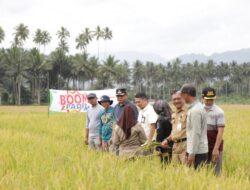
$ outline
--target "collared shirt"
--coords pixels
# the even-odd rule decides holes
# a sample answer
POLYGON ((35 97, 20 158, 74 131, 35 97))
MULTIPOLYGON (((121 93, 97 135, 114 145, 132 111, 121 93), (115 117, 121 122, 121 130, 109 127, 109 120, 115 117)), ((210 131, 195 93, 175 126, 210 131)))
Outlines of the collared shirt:
POLYGON ((148 105, 143 109, 139 111, 138 122, 140 122, 144 130, 147 137, 148 138, 149 138, 150 132, 150 124, 156 124, 158 117, 158 116, 154 110, 153 106, 148 103, 148 105))
POLYGON ((186 138, 186 124, 187 112, 187 108, 184 106, 179 110, 176 109, 174 113, 172 115, 172 131, 171 136, 173 141, 174 141, 186 138))
POLYGON ((138 110, 135 105, 131 103, 131 102, 127 100, 124 104, 118 104, 120 103, 116 104, 116 106, 114 108, 114 114, 116 122, 118 122, 121 117, 124 110, 124 107, 128 105, 129 106, 133 109, 135 120, 137 120, 138 116, 138 110))
POLYGON ((205 111, 203 106, 200 102, 196 101, 194 102, 188 106, 187 119, 187 153, 191 154, 191 155, 208 153, 208 149, 207 130, 207 120, 206 111, 205 111))
POLYGON ((103 107, 98 104, 96 106, 92 107, 90 107, 87 111, 86 116, 87 114, 86 123, 86 128, 90 129, 89 130, 89 135, 90 137, 97 136, 97 137, 99 136, 100 124, 99 119, 100 113, 103 109, 103 107))
MULTIPOLYGON (((220 107, 215 104, 212 104, 214 105, 207 110, 206 109, 207 113, 207 134, 208 138, 209 152, 212 152, 215 144, 218 132, 218 128, 223 128, 225 127, 225 123, 224 112, 220 107)), ((223 141, 222 141, 219 147, 219 150, 222 151, 223 149, 223 141)), ((205 104, 204 107, 205 109, 205 104)))

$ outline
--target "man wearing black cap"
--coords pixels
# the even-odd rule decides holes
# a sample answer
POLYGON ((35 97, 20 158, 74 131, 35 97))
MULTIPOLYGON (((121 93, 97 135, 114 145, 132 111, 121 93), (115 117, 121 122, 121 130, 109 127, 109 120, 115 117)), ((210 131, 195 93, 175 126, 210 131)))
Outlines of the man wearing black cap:
POLYGON ((86 131, 85 135, 86 135, 85 139, 85 143, 87 146, 88 144, 90 148, 93 149, 99 150, 101 145, 101 141, 99 133, 100 129, 100 118, 99 120, 100 113, 103 109, 104 108, 97 103, 97 98, 96 94, 92 93, 91 93, 87 95, 88 101, 88 103, 92 106, 87 110, 86 117, 86 131))
POLYGON ((207 132, 209 149, 208 158, 208 162, 213 164, 215 171, 216 176, 220 175, 222 166, 223 141, 223 137, 224 129, 225 125, 224 112, 221 108, 214 103, 214 102, 216 98, 216 90, 210 87, 208 87, 203 89, 202 94, 204 105, 204 107, 207 113, 207 132))
POLYGON ((135 105, 133 104, 128 100, 127 91, 125 88, 118 88, 120 89, 116 89, 116 95, 118 103, 114 108, 114 113, 116 122, 118 122, 121 117, 122 113, 123 113, 124 107, 128 105, 129 106, 133 109, 134 115, 134 119, 136 119, 137 121, 138 115, 138 111, 135 105))
MULTIPOLYGON (((119 88, 117 89, 116 90, 116 94, 117 100, 118 102, 114 108, 114 114, 116 122, 117 123, 120 119, 123 113, 124 109, 125 106, 129 106, 131 107, 133 111, 134 119, 137 120, 138 116, 138 111, 135 105, 131 103, 128 99, 127 91, 126 88, 119 88)), ((116 155, 119 155, 119 145, 116 145, 115 149, 116 155)))
POLYGON ((189 166, 194 165, 195 170, 203 164, 207 162, 208 156, 208 150, 207 129, 207 118, 206 113, 202 104, 197 100, 196 95, 196 90, 194 86, 190 84, 186 84, 182 86, 181 91, 181 95, 184 99, 186 104, 188 105, 186 129, 187 135, 187 163, 189 166))

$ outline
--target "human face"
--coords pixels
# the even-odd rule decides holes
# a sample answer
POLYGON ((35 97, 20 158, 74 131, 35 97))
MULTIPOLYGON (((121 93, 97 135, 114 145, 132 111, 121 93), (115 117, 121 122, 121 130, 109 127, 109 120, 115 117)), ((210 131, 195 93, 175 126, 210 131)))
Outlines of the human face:
POLYGON ((127 99, 128 98, 126 94, 124 95, 119 95, 115 96, 117 97, 117 100, 119 104, 123 104, 127 99))
POLYGON ((203 99, 205 105, 208 106, 212 106, 214 104, 214 100, 212 99, 203 99))
POLYGON ((142 110, 143 109, 147 106, 148 102, 146 99, 140 98, 135 98, 135 103, 137 106, 138 107, 142 110))
POLYGON ((88 98, 88 103, 92 105, 93 106, 95 106, 97 103, 97 98, 88 98))
POLYGON ((172 95, 172 101, 173 105, 177 108, 175 109, 181 109, 184 105, 185 104, 184 100, 181 95, 181 93, 176 93, 172 95))
POLYGON ((101 101, 101 105, 106 109, 108 109, 110 105, 111 104, 107 101, 103 101, 102 103, 101 101))

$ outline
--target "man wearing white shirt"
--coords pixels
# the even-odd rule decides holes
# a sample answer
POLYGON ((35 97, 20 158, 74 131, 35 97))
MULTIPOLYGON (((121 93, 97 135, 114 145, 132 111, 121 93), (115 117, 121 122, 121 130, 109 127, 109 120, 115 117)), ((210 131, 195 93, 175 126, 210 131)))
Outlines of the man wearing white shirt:
POLYGON ((152 142, 152 140, 153 140, 156 128, 156 124, 158 117, 158 116, 154 110, 153 106, 149 104, 146 94, 141 92, 142 93, 137 93, 135 96, 135 102, 136 104, 139 108, 140 109, 138 118, 138 122, 140 122, 146 134, 147 138, 147 142, 152 142))

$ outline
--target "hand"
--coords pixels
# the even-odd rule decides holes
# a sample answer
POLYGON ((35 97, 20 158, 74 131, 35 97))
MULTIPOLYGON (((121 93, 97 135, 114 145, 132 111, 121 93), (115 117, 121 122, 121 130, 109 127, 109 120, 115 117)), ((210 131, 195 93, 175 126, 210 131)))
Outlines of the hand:
POLYGON ((161 146, 163 148, 167 148, 168 146, 168 140, 164 139, 166 140, 162 141, 161 146))
POLYGON ((219 158, 219 150, 217 149, 213 149, 212 156, 212 161, 214 161, 214 162, 218 160, 219 158))
POLYGON ((192 155, 188 155, 187 160, 187 164, 189 167, 193 165, 194 163, 195 157, 192 155))
POLYGON ((84 145, 88 145, 88 139, 85 139, 84 143, 86 144, 84 145))

